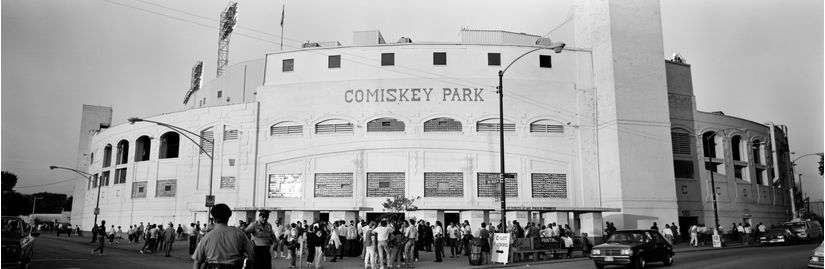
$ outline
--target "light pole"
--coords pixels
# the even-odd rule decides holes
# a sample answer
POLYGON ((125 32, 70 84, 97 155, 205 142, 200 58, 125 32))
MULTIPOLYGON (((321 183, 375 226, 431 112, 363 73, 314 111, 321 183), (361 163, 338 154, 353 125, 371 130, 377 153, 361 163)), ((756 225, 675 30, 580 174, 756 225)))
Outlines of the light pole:
MULTIPOLYGON (((91 184, 95 185, 95 183, 92 179, 92 175, 86 172, 70 168, 57 166, 50 166, 48 167, 52 170, 56 169, 60 169, 72 171, 82 176, 88 180, 91 184)), ((101 184, 96 184, 97 189, 98 189, 97 193, 96 204, 94 211, 94 225, 96 225, 97 224, 98 216, 100 212, 99 205, 101 188, 102 188, 101 184)))
POLYGON ((32 198, 33 203, 32 207, 32 211, 31 215, 33 215, 35 212, 36 204, 36 200, 40 198, 44 198, 42 197, 37 197, 33 195, 32 196, 33 200, 32 198))
MULTIPOLYGON (((719 224, 718 207, 716 187, 715 188, 714 171, 711 169, 709 169, 710 175, 710 179, 712 191, 712 197, 714 217, 715 225, 713 229, 714 233, 718 235, 719 224)), ((702 137, 703 141, 707 144, 709 148, 716 146, 715 141, 712 145, 708 139, 716 136, 717 132, 721 132, 724 138, 725 131, 730 130, 737 130, 742 131, 741 129, 735 128, 727 128, 712 132, 714 133, 707 137, 701 134, 698 135, 702 137)), ((707 156, 708 160, 713 157, 707 156)), ((722 158, 724 159, 725 157, 723 154, 722 158)), ((712 161, 709 162, 713 165, 712 161)), ((705 156, 702 160, 704 161, 705 156)))
MULTIPOLYGON (((134 117, 127 119, 130 124, 134 124, 136 122, 142 122, 153 123, 157 125, 163 126, 176 131, 194 143, 210 159, 209 182, 209 193, 206 200, 210 200, 214 202, 214 196, 212 195, 213 183, 214 157, 214 134, 212 139, 208 139, 191 131, 185 129, 177 126, 166 123, 134 117), (187 134, 200 138, 202 142, 203 141, 208 142, 211 146, 210 152, 207 153, 202 144, 197 142, 191 137, 187 134)), ((211 208, 213 207, 209 204, 209 215, 211 215, 211 208)))
MULTIPOLYGON (((822 159, 824 155, 825 157, 825 153, 820 152, 818 153, 813 153, 805 154, 793 159, 791 162, 791 167, 792 171, 791 175, 793 176, 795 171, 796 161, 804 157, 811 156, 820 156, 822 159)), ((801 173, 799 174, 800 194, 802 191, 802 174, 801 173)), ((796 217, 798 212, 794 212, 793 211, 794 217, 796 217)), ((794 205, 795 201, 793 199, 790 204, 794 205)), ((796 152, 791 152, 792 156, 796 152)), ((794 210, 798 211, 798 209, 794 210)))
POLYGON ((541 38, 535 42, 540 46, 524 53, 513 60, 502 70, 498 71, 499 84, 497 92, 499 96, 499 124, 500 146, 500 167, 501 171, 499 177, 499 181, 501 193, 500 195, 501 211, 501 232, 506 232, 507 223, 506 220, 506 206, 505 167, 504 140, 503 101, 503 77, 505 72, 517 61, 528 54, 543 49, 552 49, 556 53, 560 53, 565 46, 565 43, 557 42, 550 42, 550 40, 545 38, 541 38))

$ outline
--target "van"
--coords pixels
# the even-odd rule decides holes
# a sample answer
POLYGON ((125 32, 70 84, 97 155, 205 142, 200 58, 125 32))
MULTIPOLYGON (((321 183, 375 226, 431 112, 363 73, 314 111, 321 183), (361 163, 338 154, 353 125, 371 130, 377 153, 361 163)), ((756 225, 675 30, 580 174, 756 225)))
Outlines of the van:
POLYGON ((821 225, 819 222, 815 221, 799 219, 798 218, 792 220, 788 222, 785 222, 783 226, 787 227, 793 232, 800 238, 804 240, 811 241, 823 241, 823 230, 821 225))

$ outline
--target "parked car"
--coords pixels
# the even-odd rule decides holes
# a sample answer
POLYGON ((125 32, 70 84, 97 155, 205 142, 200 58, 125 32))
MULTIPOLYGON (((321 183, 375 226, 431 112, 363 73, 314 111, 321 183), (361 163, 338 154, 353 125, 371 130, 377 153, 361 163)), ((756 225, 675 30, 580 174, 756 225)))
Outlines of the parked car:
POLYGON ((780 244, 784 245, 797 244, 805 240, 801 238, 788 227, 774 227, 765 232, 765 234, 760 236, 758 239, 759 242, 765 245, 780 244))
POLYGON ((825 243, 821 243, 820 246, 813 250, 812 253, 809 258, 807 266, 809 268, 823 268, 823 246, 825 246, 825 243))
POLYGON ((783 226, 790 228, 798 237, 804 240, 811 241, 823 241, 823 229, 819 222, 815 221, 799 219, 794 219, 788 222, 785 222, 783 226))
POLYGON ((590 257, 594 262, 596 267, 600 269, 608 265, 631 265, 635 268, 644 268, 647 262, 654 262, 661 261, 667 266, 672 265, 674 252, 671 244, 667 242, 659 232, 654 230, 621 230, 613 233, 607 238, 606 243, 595 246, 592 250, 590 257))
POLYGON ((32 227, 25 222, 22 218, 10 216, 2 216, 2 268, 28 268, 33 255, 34 237, 39 235, 37 231, 32 231, 32 227))

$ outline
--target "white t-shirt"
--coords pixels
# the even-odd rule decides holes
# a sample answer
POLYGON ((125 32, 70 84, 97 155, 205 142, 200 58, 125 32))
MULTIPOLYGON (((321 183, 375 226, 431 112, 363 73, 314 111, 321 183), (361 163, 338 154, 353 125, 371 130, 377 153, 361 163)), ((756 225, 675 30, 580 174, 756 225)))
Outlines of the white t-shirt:
POLYGON ((446 229, 450 239, 457 239, 455 231, 455 227, 451 226, 448 226, 447 229, 446 229))
POLYGON ((671 229, 667 228, 663 230, 664 235, 668 235, 673 236, 673 233, 671 229))
POLYGON ((373 234, 377 234, 377 240, 381 241, 385 241, 388 240, 391 230, 389 227, 379 226, 373 230, 373 234))

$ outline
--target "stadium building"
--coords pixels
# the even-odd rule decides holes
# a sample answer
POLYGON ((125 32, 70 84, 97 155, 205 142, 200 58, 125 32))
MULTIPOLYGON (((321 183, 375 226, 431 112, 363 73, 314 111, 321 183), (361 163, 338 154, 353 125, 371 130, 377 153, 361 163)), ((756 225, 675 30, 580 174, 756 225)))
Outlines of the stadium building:
POLYGON ((720 223, 751 221, 776 224, 790 217, 788 184, 792 181, 785 127, 696 110, 689 66, 680 56, 665 61, 658 2, 630 3, 580 1, 573 10, 572 20, 554 33, 553 40, 568 44, 560 53, 544 49, 518 57, 548 41, 540 36, 496 30, 462 30, 460 42, 413 42, 414 37, 387 42, 378 30, 355 32, 350 46, 335 42, 309 42, 301 49, 273 52, 261 59, 230 65, 219 77, 185 93, 184 110, 143 117, 146 121, 111 125, 112 107, 84 106, 77 168, 93 175, 93 181, 76 185, 72 221, 85 229, 92 228, 98 187, 100 191, 100 219, 114 224, 207 222, 206 195, 213 194, 217 203, 228 203, 234 211, 232 222, 254 218, 256 209, 270 209, 283 221, 372 218, 384 212, 381 203, 397 194, 415 199, 418 210, 405 212, 407 217, 446 221, 497 222, 501 219, 499 128, 504 128, 506 178, 507 220, 567 223, 576 230, 600 237, 605 220, 624 228, 642 228, 674 222, 684 229, 692 223, 714 223, 712 184, 716 189, 720 223), (504 77, 503 125, 499 124, 498 73, 512 63, 504 77), (152 123, 159 122, 182 128, 178 130, 152 123))

